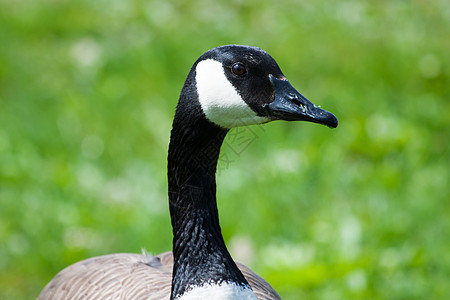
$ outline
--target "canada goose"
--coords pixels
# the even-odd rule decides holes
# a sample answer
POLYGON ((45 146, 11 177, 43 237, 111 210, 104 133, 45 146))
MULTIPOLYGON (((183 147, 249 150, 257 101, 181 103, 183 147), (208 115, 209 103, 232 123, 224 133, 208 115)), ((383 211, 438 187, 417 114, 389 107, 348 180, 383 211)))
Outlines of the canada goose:
POLYGON ((168 182, 170 214, 173 231, 173 251, 156 256, 132 254, 115 254, 92 258, 74 264, 63 270, 51 280, 40 294, 39 299, 212 299, 281 299, 267 282, 242 264, 234 262, 226 248, 221 232, 217 211, 215 173, 221 145, 226 134, 233 127, 265 123, 273 120, 306 121, 323 124, 335 128, 338 122, 335 116, 313 104, 292 87, 273 58, 263 50, 254 47, 235 45, 228 45, 211 49, 198 58, 191 69, 183 86, 174 118, 168 153, 168 182))

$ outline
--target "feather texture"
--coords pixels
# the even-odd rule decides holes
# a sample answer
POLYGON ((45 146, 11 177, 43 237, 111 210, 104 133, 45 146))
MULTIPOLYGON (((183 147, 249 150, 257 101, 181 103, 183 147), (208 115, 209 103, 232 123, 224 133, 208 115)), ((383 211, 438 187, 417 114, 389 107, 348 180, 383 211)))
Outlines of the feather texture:
MULTIPOLYGON (((170 298, 173 263, 172 252, 166 252, 156 256, 124 253, 114 254, 90 258, 76 263, 66 268, 59 273, 49 282, 40 295, 38 300, 79 300, 83 299, 110 300, 116 299, 151 300, 165 300, 170 298)), ((238 267, 245 277, 259 300, 274 300, 280 298, 274 289, 263 279, 243 264, 237 263, 238 267)))

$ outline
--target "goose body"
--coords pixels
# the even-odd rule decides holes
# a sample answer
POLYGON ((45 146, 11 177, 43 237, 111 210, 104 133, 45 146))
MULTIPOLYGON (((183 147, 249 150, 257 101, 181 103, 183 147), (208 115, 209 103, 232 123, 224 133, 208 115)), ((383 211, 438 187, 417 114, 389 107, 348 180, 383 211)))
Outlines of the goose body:
POLYGON ((195 62, 188 75, 180 95, 171 132, 168 157, 169 206, 173 231, 173 251, 154 256, 133 254, 114 254, 97 257, 78 262, 61 271, 45 287, 38 299, 176 299, 184 300, 197 299, 231 300, 236 299, 281 299, 274 289, 263 279, 243 265, 235 262, 231 257, 225 245, 220 228, 216 200, 215 172, 221 145, 226 134, 233 127, 265 123, 273 120, 308 121, 336 127, 338 122, 334 115, 314 105, 291 86, 273 58, 261 49, 247 46, 229 45, 215 48, 206 52, 195 62))

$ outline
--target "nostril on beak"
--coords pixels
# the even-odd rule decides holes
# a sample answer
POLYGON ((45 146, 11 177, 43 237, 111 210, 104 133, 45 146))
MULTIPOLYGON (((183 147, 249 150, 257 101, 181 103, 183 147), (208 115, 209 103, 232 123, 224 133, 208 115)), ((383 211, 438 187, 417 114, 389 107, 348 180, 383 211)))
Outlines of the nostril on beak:
POLYGON ((289 93, 287 97, 290 101, 291 100, 298 99, 298 96, 296 94, 290 93, 289 93))
POLYGON ((292 93, 289 93, 289 94, 286 98, 296 105, 300 107, 304 113, 306 110, 306 108, 304 104, 299 100, 298 96, 292 93))

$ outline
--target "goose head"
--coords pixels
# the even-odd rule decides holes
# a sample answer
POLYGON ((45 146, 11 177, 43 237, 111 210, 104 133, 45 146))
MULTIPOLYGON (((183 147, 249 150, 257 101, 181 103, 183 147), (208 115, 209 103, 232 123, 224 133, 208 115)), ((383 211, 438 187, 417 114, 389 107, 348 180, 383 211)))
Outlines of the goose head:
POLYGON ((322 124, 334 128, 338 125, 337 119, 332 113, 328 112, 313 104, 295 89, 289 82, 274 59, 265 51, 255 47, 235 45, 228 45, 211 49, 202 55, 195 63, 188 78, 195 77, 196 88, 201 109, 207 120, 223 128, 228 129, 235 127, 256 124, 260 124, 275 120, 298 121, 307 121, 322 124))

